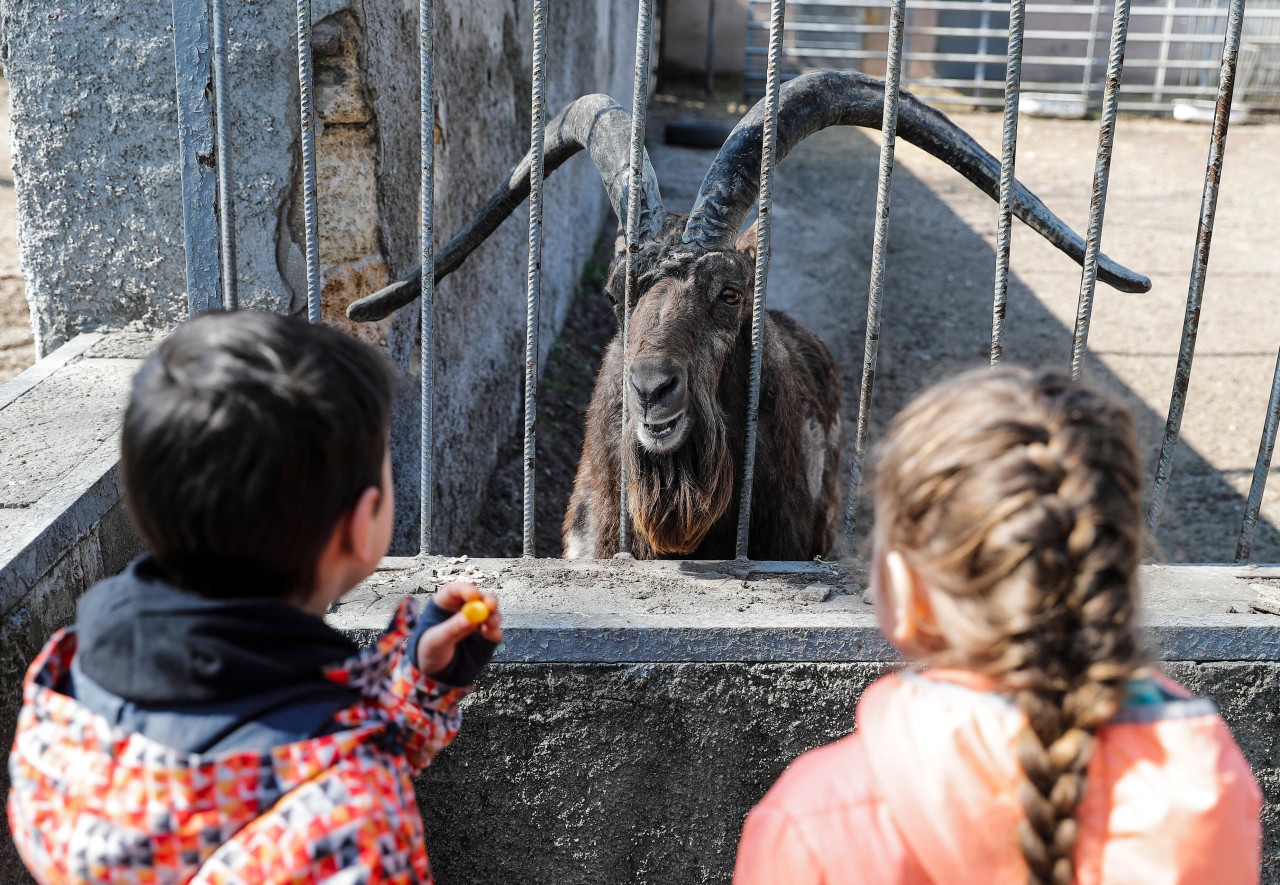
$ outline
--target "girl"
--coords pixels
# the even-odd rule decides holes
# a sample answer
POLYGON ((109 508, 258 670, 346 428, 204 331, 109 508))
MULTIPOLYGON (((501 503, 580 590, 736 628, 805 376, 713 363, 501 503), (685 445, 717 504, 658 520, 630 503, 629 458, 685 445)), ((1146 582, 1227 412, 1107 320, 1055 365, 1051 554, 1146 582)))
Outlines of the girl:
POLYGON ((857 708, 857 734, 799 757, 749 815, 739 848, 735 885, 865 883, 1117 885, 1121 883, 1257 883, 1260 846, 1260 790, 1212 701, 1194 697, 1147 665, 1139 642, 1135 573, 1140 559, 1140 478, 1131 419, 1123 409, 1096 392, 1053 375, 983 368, 925 392, 897 418, 879 454, 871 577, 882 631, 918 667, 882 678, 867 690, 857 708))

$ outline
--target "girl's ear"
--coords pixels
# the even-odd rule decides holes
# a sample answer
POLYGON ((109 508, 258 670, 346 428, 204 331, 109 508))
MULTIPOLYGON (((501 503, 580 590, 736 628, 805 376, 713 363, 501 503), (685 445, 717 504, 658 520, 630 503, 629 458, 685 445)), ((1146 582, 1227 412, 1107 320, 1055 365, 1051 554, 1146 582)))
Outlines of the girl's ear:
POLYGON ((905 649, 915 646, 922 635, 936 635, 932 606, 923 580, 900 552, 891 550, 885 557, 882 576, 886 600, 891 609, 893 617, 890 639, 898 648, 905 649))

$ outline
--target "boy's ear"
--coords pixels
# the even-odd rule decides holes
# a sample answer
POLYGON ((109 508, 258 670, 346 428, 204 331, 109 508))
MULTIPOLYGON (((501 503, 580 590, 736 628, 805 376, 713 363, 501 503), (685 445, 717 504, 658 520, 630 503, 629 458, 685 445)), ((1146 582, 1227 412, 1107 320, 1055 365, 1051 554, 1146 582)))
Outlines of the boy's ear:
POLYGON ((742 232, 739 236, 736 242, 736 246, 737 250, 745 254, 754 261, 756 256, 758 244, 758 217, 748 229, 742 232))
POLYGON ((376 529, 376 517, 381 506, 386 506, 381 489, 370 486, 363 491, 345 522, 345 546, 349 552, 363 561, 380 558, 380 553, 375 550, 378 540, 376 529))

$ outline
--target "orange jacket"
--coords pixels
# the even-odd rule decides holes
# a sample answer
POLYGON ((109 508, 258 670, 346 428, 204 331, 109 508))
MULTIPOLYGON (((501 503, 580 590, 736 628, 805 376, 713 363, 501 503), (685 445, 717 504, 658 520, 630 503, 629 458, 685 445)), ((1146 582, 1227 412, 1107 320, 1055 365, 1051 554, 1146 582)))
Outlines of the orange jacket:
POLYGON ((416 606, 402 600, 392 624, 374 646, 324 672, 329 679, 359 691, 362 701, 338 713, 341 731, 265 751, 231 751, 201 756, 178 751, 114 727, 61 691, 76 651, 76 633, 59 631, 31 665, 25 684, 23 708, 9 763, 12 786, 7 810, 12 836, 27 867, 42 885, 292 885, 323 882, 368 885, 429 885, 431 877, 412 780, 455 736, 459 726, 458 702, 470 690, 445 686, 421 674, 404 646, 417 621, 416 606))
MULTIPOLYGON (((1025 717, 999 694, 982 690, 980 677, 954 671, 887 675, 868 689, 857 708, 857 733, 797 758, 748 817, 738 851, 734 885, 859 883, 865 885, 1025 885, 1028 873, 1015 837, 1023 813, 1015 791, 1020 775, 1013 747, 1025 717)), ((1211 701, 1192 697, 1171 681, 1141 680, 1157 702, 1126 703, 1112 723, 1102 728, 1087 773, 1087 789, 1078 814, 1080 828, 1075 857, 1078 885, 1256 884, 1259 876, 1261 794, 1248 766, 1211 701)))

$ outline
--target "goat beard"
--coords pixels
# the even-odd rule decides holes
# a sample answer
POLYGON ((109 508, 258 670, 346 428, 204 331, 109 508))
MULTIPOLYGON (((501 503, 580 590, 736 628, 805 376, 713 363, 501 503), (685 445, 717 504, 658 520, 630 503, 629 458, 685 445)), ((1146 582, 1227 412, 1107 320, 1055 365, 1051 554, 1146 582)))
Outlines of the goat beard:
POLYGON ((728 444, 726 423, 717 403, 695 396, 692 425, 685 440, 676 451, 666 454, 650 453, 632 439, 623 447, 628 464, 631 485, 628 491, 628 509, 636 532, 656 554, 685 556, 693 553, 730 505, 733 496, 734 464, 728 444))

